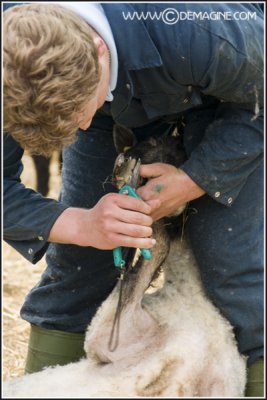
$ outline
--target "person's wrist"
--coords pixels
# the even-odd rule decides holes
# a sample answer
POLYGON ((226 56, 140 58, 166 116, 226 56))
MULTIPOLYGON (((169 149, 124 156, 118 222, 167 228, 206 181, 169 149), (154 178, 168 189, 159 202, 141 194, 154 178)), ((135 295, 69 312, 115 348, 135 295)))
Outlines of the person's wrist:
MULTIPOLYGON (((70 207, 65 210, 59 217, 56 221, 51 230, 49 236, 48 241, 57 243, 72 244, 79 245, 83 245, 84 237, 84 225, 87 220, 89 216, 89 210, 78 208, 70 207)), ((90 245, 88 240, 88 246, 90 245)))
POLYGON ((93 243, 90 239, 92 236, 92 229, 94 229, 94 225, 92 221, 91 223, 92 209, 86 209, 76 208, 72 210, 74 210, 73 219, 74 226, 73 224, 72 240, 72 244, 78 245, 81 246, 92 246, 92 242, 93 243))
POLYGON ((185 192, 187 192, 189 197, 187 200, 190 201, 202 196, 206 193, 205 192, 188 174, 180 168, 178 170, 179 178, 179 182, 177 183, 187 189, 185 192))

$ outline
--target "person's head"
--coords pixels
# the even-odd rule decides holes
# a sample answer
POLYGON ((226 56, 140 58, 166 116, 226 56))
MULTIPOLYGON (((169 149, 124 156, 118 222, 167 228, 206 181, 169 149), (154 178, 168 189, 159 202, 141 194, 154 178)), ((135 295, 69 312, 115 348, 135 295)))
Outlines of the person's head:
POLYGON ((59 148, 74 141, 78 127, 85 129, 90 125, 92 118, 96 111, 104 102, 108 90, 109 74, 109 53, 106 45, 102 38, 81 18, 73 12, 58 5, 36 3, 11 7, 3 13, 3 52, 4 60, 3 64, 4 102, 4 130, 12 135, 21 146, 31 152, 47 155, 59 148))

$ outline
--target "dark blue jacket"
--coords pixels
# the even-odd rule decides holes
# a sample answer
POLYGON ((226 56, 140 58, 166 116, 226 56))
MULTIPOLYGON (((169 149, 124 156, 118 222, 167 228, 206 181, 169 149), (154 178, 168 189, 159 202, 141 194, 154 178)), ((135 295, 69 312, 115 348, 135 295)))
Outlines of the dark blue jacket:
MULTIPOLYGON (((245 183, 248 176, 255 170, 262 158, 263 148, 262 128, 263 78, 263 13, 257 6, 248 3, 180 4, 139 3, 131 4, 114 4, 104 3, 103 7, 112 29, 119 57, 119 73, 117 86, 114 92, 114 99, 109 108, 106 102, 102 109, 111 115, 115 121, 133 127, 140 127, 154 120, 180 113, 187 115, 204 107, 211 102, 216 104, 216 113, 204 136, 183 167, 184 171, 210 195, 216 200, 227 206, 232 204, 245 183), (192 14, 172 24, 168 24, 163 21, 167 8, 172 9, 171 17, 189 12, 206 13, 193 20, 192 14), (221 17, 217 20, 210 20, 207 15, 212 11, 227 13, 234 18, 236 12, 241 12, 242 19, 225 20, 221 17), (143 12, 144 19, 133 18, 133 11, 143 12), (257 18, 246 20, 244 13, 248 11, 257 18), (148 10, 155 18, 146 18, 148 10)), ((33 263, 37 262, 46 250, 49 232, 55 221, 67 206, 54 200, 44 198, 30 189, 26 189, 20 182, 22 150, 9 134, 4 137, 4 239, 25 257, 33 263)))

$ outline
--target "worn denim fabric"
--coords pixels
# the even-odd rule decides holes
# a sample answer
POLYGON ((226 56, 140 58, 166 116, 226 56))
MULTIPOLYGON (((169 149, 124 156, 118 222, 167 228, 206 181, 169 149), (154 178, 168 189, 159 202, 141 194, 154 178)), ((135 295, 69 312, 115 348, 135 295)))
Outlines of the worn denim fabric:
MULTIPOLYGON (((198 264, 203 284, 207 295, 234 327, 234 331, 238 342, 239 351, 248 356, 248 365, 252 364, 259 356, 263 357, 264 295, 264 207, 263 203, 264 197, 264 184, 263 155, 257 160, 258 166, 248 177, 233 204, 227 207, 206 195, 200 198, 190 202, 188 214, 187 227, 189 239, 198 264)), ((213 107, 190 114, 185 117, 186 124, 184 130, 184 143, 189 157, 203 139, 207 126, 212 124, 217 111, 213 107)), ((246 143, 244 130, 244 145, 246 143)))
POLYGON ((264 235, 263 228, 264 215, 263 210, 263 163, 250 175, 232 207, 228 208, 213 200, 209 196, 205 196, 190 203, 188 225, 189 235, 193 251, 199 267, 202 280, 208 296, 232 324, 237 338, 240 352, 249 356, 249 364, 255 361, 259 356, 263 356, 263 339, 264 301, 263 284, 264 280, 263 271, 263 239, 264 235))

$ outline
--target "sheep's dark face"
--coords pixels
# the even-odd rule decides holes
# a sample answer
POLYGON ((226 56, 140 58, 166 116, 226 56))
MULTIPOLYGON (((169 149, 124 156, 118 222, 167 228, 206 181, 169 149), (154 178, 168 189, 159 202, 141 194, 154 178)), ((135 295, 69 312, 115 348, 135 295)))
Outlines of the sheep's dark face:
POLYGON ((166 136, 168 137, 151 138, 137 143, 132 131, 127 128, 115 125, 114 130, 114 141, 119 154, 115 162, 113 172, 113 183, 117 188, 121 188, 125 184, 129 183, 136 188, 143 184, 143 180, 139 176, 139 168, 141 164, 148 164, 158 162, 170 164, 178 168, 183 164, 186 159, 185 152, 182 145, 180 137, 166 136))

